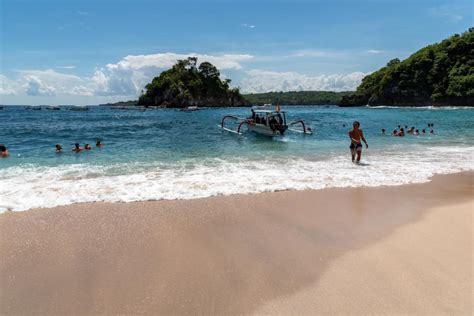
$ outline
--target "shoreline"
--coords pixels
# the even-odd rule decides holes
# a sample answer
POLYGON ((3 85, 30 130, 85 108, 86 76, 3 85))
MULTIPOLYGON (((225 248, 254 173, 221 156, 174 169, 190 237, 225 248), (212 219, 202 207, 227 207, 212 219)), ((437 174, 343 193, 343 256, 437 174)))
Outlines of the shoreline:
MULTIPOLYGON (((206 195, 200 195, 188 197, 180 197, 176 198, 168 197, 153 199, 155 198, 134 199, 127 201, 113 200, 103 201, 89 201, 71 202, 64 204, 35 207, 30 207, 25 209, 17 210, 0 205, 0 216, 5 213, 28 212, 36 210, 51 209, 62 208, 70 206, 86 204, 123 204, 144 203, 151 202, 151 203, 171 201, 190 201, 206 199, 247 196, 285 192, 314 192, 323 190, 340 189, 355 189, 386 188, 430 183, 433 178, 461 174, 470 173, 474 174, 474 170, 461 170, 463 171, 458 171, 447 173, 436 173, 427 177, 426 179, 419 180, 414 182, 404 183, 383 184, 373 185, 357 184, 353 186, 332 186, 317 188, 306 188, 302 189, 298 188, 283 188, 281 189, 275 188, 262 191, 249 192, 245 192, 225 193, 221 193, 206 195)), ((365 162, 360 165, 366 166, 365 162)))
POLYGON ((434 176, 430 182, 397 186, 341 188, 301 191, 286 191, 211 197, 192 200, 168 200, 122 203, 82 203, 46 209, 32 209, 25 212, 6 212, 0 215, 0 276, 2 287, 0 294, 0 310, 2 314, 86 314, 145 313, 216 314, 283 313, 298 305, 301 313, 338 312, 376 313, 416 313, 440 310, 450 313, 469 313, 469 295, 472 291, 472 271, 466 268, 472 260, 472 240, 464 240, 470 231, 472 237, 473 172, 462 172, 455 174, 434 176), (358 275, 369 275, 371 270, 376 275, 387 277, 390 285, 377 295, 363 295, 365 291, 383 283, 371 279, 355 281, 358 275), (427 238, 432 243, 421 243, 426 249, 416 243, 421 228, 433 228, 426 220, 433 217, 445 225, 427 238), (440 254, 454 247, 460 248, 449 256, 415 257, 431 249, 440 254), (386 259, 390 243, 400 244, 398 257, 386 259), (445 245, 433 239, 454 238, 458 243, 445 245), (396 262, 401 278, 391 274, 396 262), (337 300, 328 305, 315 297, 337 300), (412 236, 406 240, 399 236, 401 230, 412 236), (428 280, 433 291, 422 292, 428 280), (340 292, 345 283, 355 288, 340 292), (410 290, 417 299, 408 302, 410 290), (361 255, 368 251, 381 256, 361 255), (427 277, 412 279, 417 273, 427 277), (347 279, 336 278, 341 272, 347 279), (364 309, 362 302, 373 309, 364 309), (408 293, 396 293, 402 289, 408 293))

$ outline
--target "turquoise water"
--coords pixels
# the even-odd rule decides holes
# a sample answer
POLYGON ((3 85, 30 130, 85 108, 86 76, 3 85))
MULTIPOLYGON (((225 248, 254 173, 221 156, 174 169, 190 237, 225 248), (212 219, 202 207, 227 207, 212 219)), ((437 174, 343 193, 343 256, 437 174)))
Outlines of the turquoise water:
POLYGON ((56 111, 43 109, 39 111, 20 107, 5 107, 0 113, 1 122, 0 141, 8 147, 12 157, 0 160, 0 169, 3 175, 0 185, 0 210, 11 209, 16 210, 89 201, 126 201, 204 197, 219 194, 247 193, 287 189, 316 189, 325 187, 390 185, 426 181, 434 174, 471 170, 474 151, 474 110, 467 108, 376 108, 297 107, 285 107, 288 121, 303 119, 316 133, 310 136, 291 133, 282 138, 271 139, 249 133, 239 136, 220 130, 217 126, 224 115, 232 114, 244 117, 249 115, 249 108, 223 108, 184 112, 172 109, 123 110, 104 107, 92 107, 86 112, 71 111, 66 108, 56 111), (360 121, 370 147, 363 152, 363 166, 355 166, 350 161, 348 130, 354 120, 360 121), (383 136, 380 129, 385 128, 388 134, 399 125, 427 129, 427 123, 434 123, 434 134, 401 137, 383 136), (92 144, 93 150, 76 154, 70 150, 75 142, 92 144), (58 142, 64 147, 64 153, 56 154, 54 146, 58 142), (94 147, 96 139, 101 139, 105 146, 100 149, 94 147))

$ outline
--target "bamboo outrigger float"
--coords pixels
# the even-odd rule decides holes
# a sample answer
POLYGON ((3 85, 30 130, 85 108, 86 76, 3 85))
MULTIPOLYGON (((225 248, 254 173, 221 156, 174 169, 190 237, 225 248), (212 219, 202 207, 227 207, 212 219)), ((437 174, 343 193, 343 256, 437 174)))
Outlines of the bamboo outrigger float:
POLYGON ((247 130, 259 134, 272 137, 277 136, 284 136, 285 132, 288 131, 310 135, 313 133, 311 128, 307 127, 303 120, 299 120, 287 123, 286 118, 286 111, 281 111, 279 106, 272 109, 271 105, 266 105, 264 106, 251 108, 252 116, 247 118, 241 118, 231 115, 224 116, 219 127, 226 131, 240 135, 242 135, 244 131, 243 127, 247 125, 247 130), (226 120, 238 121, 238 125, 235 130, 227 127, 225 125, 226 120), (302 129, 301 130, 293 128, 299 125, 302 129))

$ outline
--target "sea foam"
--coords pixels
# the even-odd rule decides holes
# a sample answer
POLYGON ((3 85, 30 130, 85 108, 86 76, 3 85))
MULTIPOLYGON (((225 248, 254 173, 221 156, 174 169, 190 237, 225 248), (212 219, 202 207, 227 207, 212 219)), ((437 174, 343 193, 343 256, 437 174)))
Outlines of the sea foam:
POLYGON ((331 187, 351 187, 393 185, 427 182, 434 175, 473 170, 472 158, 474 154, 474 147, 470 146, 459 147, 451 146, 435 147, 419 146, 418 150, 402 151, 395 149, 380 151, 366 151, 362 165, 351 164, 349 155, 337 155, 324 159, 309 156, 305 157, 266 158, 262 159, 236 158, 231 159, 209 158, 201 160, 191 159, 172 164, 158 163, 125 163, 106 165, 77 164, 56 166, 37 166, 33 164, 10 167, 3 170, 2 180, 0 184, 0 211, 10 210, 21 211, 33 208, 50 207, 75 203, 103 201, 110 202, 124 202, 169 199, 190 199, 221 195, 288 190, 321 189, 331 187))

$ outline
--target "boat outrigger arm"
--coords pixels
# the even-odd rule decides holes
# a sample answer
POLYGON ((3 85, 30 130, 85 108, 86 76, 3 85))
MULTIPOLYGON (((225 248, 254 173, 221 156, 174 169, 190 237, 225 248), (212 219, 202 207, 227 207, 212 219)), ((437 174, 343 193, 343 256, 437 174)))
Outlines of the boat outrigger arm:
POLYGON ((285 111, 280 111, 279 106, 275 109, 270 109, 266 107, 252 107, 252 116, 247 118, 242 118, 232 115, 228 115, 224 116, 219 127, 224 130, 235 134, 242 135, 244 131, 243 126, 247 126, 247 130, 260 134, 268 136, 283 136, 287 130, 293 132, 301 133, 306 135, 310 135, 313 133, 311 128, 307 127, 303 120, 294 121, 287 124, 285 111), (230 120, 239 123, 235 129, 230 128, 225 126, 226 121, 230 120), (299 125, 302 129, 301 130, 294 128, 299 125))

